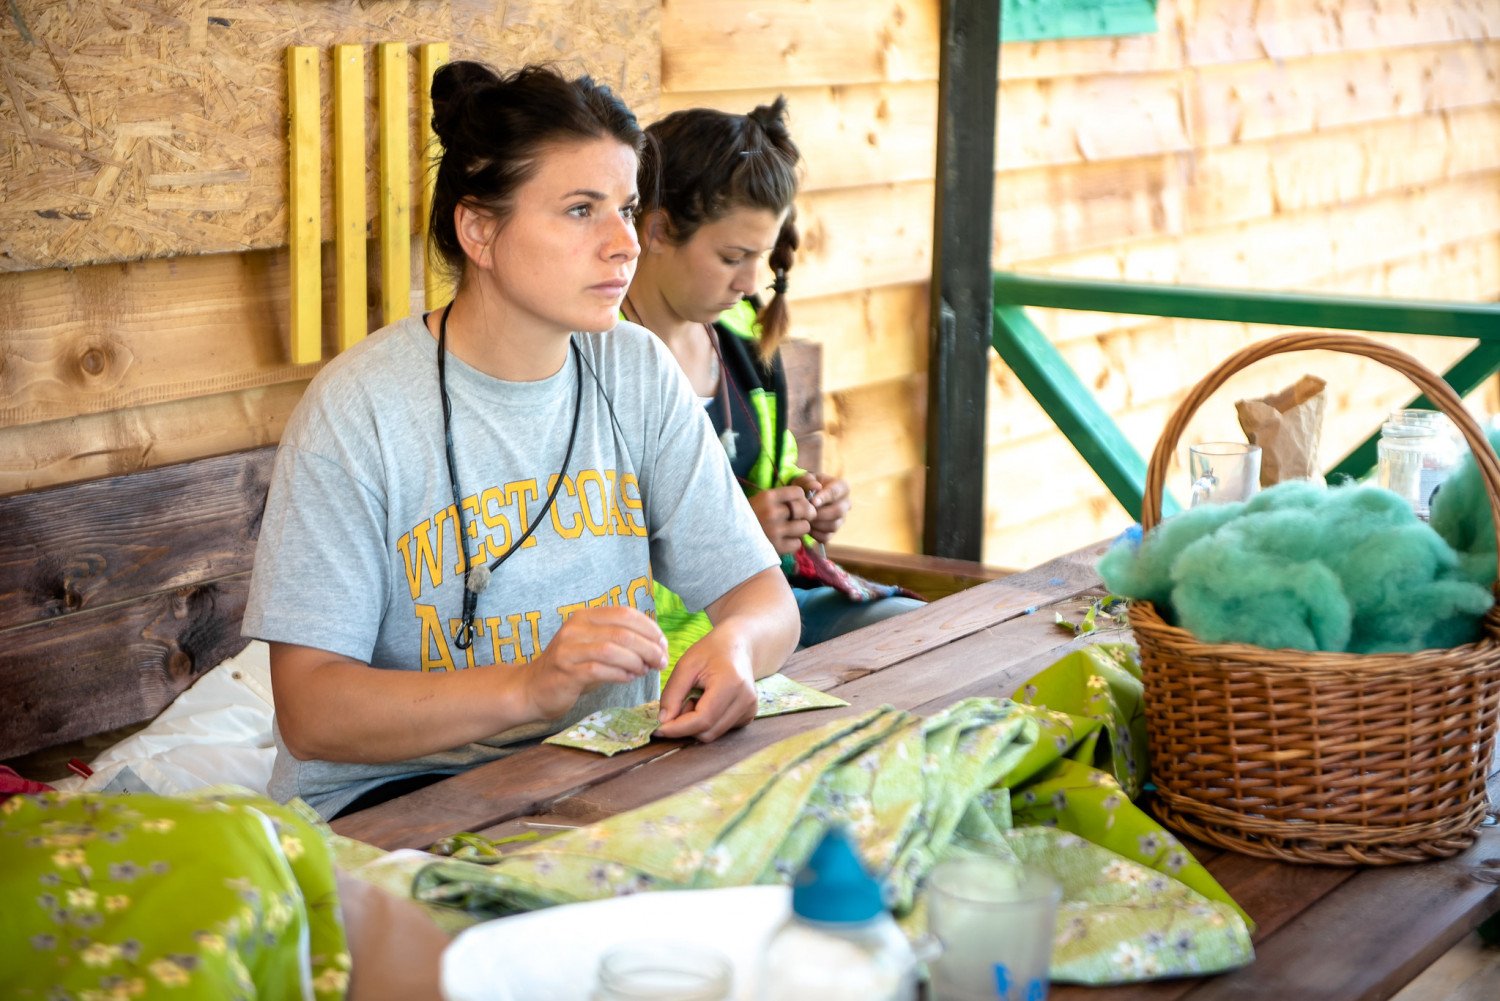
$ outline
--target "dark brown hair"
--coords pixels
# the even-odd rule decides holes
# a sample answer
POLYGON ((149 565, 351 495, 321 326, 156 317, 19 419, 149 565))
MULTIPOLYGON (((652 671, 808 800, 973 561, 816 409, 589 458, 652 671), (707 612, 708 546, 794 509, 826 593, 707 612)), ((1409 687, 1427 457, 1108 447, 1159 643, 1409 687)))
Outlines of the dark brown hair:
POLYGON ((530 65, 504 75, 479 62, 457 61, 440 66, 432 82, 433 129, 444 150, 436 167, 429 237, 450 277, 461 281, 466 258, 456 232, 454 213, 460 203, 470 203, 503 219, 510 210, 515 190, 535 173, 544 146, 562 141, 612 138, 640 153, 645 138, 634 115, 610 88, 585 75, 569 80, 547 65, 530 65))
POLYGON ((660 208, 666 218, 666 237, 676 244, 687 242, 700 227, 742 207, 789 213, 767 261, 773 273, 772 296, 757 317, 761 328, 760 355, 769 361, 787 331, 788 319, 784 294, 799 242, 794 203, 798 188, 800 156, 785 123, 786 100, 779 96, 772 104, 759 106, 745 116, 701 107, 671 113, 647 128, 648 143, 641 156, 638 184, 642 200, 641 214, 660 208))

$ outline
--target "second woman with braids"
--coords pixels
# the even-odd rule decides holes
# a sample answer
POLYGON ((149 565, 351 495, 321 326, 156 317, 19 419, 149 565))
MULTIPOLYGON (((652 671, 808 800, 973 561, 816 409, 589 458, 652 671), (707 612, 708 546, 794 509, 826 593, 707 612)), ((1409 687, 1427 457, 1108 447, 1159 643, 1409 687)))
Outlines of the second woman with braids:
MULTIPOLYGON (((787 386, 778 348, 788 332, 787 285, 799 241, 794 216, 801 156, 786 127, 784 98, 741 115, 701 107, 672 113, 648 127, 638 184, 642 201, 636 220, 642 250, 635 277, 621 307, 624 317, 653 331, 671 351, 703 404, 767 538, 780 553, 801 613, 800 646, 811 645, 921 605, 914 597, 848 575, 827 561, 820 548, 843 524, 850 508, 849 486, 843 479, 798 467, 796 442, 787 426, 787 386), (770 278, 768 300, 759 296, 764 279, 770 278)), ((706 616, 690 612, 666 588, 656 587, 658 620, 668 637, 672 661, 711 628, 706 616)))

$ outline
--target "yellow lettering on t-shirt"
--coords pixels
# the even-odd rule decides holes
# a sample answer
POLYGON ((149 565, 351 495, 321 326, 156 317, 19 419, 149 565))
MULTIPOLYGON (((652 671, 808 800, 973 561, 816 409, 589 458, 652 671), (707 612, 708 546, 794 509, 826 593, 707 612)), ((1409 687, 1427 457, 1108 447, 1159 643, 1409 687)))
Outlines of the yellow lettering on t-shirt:
POLYGON ((433 520, 429 519, 421 522, 398 540, 397 547, 402 555, 411 598, 414 600, 420 596, 422 589, 422 569, 426 570, 427 577, 435 587, 440 576, 439 556, 434 546, 433 520), (412 549, 415 544, 415 555, 412 549))
POLYGON ((576 478, 577 494, 583 517, 591 534, 595 536, 601 536, 607 534, 609 526, 608 517, 608 491, 598 470, 586 469, 579 472, 576 478), (595 496, 591 496, 590 487, 595 496))
POLYGON ((582 601, 558 606, 557 611, 563 622, 565 622, 574 614, 586 607, 586 602, 582 601))
POLYGON ((484 541, 485 561, 489 562, 499 558, 511 544, 512 528, 504 510, 506 495, 502 488, 493 486, 485 489, 480 496, 481 517, 488 533, 484 541))
POLYGON ((506 616, 507 631, 502 633, 500 617, 487 619, 490 629, 493 659, 494 663, 522 663, 530 661, 536 654, 540 645, 539 626, 541 612, 537 610, 506 616), (529 625, 529 644, 525 642, 528 638, 522 627, 524 622, 529 625), (508 657, 504 655, 507 650, 511 653, 508 657))
POLYGON ((415 604, 414 609, 421 628, 420 655, 421 659, 420 666, 423 672, 437 670, 455 671, 456 667, 449 653, 447 634, 443 631, 440 618, 434 605, 415 604))
POLYGON ((605 470, 604 474, 609 486, 607 493, 609 505, 610 523, 610 533, 617 535, 633 535, 630 524, 621 511, 619 500, 618 473, 614 470, 605 470))
POLYGON ((632 534, 642 537, 648 535, 643 516, 639 518, 633 516, 642 514, 642 505, 639 484, 635 476, 629 472, 620 474, 619 483, 619 496, 624 509, 624 516, 631 529, 632 534))
MULTIPOLYGON (((433 515, 434 537, 437 541, 439 566, 446 562, 442 560, 442 554, 446 549, 446 530, 444 526, 444 522, 451 522, 454 526, 454 539, 459 539, 456 508, 451 504, 444 508, 439 510, 433 515)), ((440 586, 443 582, 441 577, 434 579, 434 586, 440 586)), ((460 552, 464 551, 464 544, 460 541, 457 546, 460 552)), ((462 572, 462 564, 456 564, 458 568, 457 572, 462 572)))
MULTIPOLYGON (((517 530, 523 532, 530 527, 530 519, 527 506, 528 500, 535 500, 539 495, 538 484, 535 478, 513 481, 503 485, 507 505, 514 503, 517 508, 516 525, 521 526, 517 530)), ((534 534, 523 543, 521 548, 531 548, 538 544, 534 534)))
MULTIPOLYGON (((474 495, 470 495, 461 501, 468 517, 460 520, 454 514, 455 528, 455 538, 459 539, 453 572, 458 576, 464 572, 466 559, 472 564, 483 561, 483 546, 477 547, 470 545, 468 540, 477 539, 480 519, 479 499, 474 495), (461 538, 457 527, 463 524, 463 533, 468 539, 461 538)), ((456 513, 456 508, 450 505, 447 511, 456 513)))
POLYGON ((626 598, 630 607, 639 609, 641 605, 637 595, 649 596, 651 591, 651 580, 649 576, 641 576, 630 581, 626 586, 626 598))
MULTIPOLYGON (((564 527, 561 517, 561 509, 564 503, 564 496, 575 501, 578 496, 570 478, 563 474, 560 491, 551 509, 550 515, 553 526, 558 535, 566 539, 578 539, 582 533, 584 525, 583 518, 574 512, 571 526, 564 527)), ((558 474, 553 474, 549 479, 549 492, 557 480, 558 474)), ((570 510, 576 510, 576 502, 570 510)))

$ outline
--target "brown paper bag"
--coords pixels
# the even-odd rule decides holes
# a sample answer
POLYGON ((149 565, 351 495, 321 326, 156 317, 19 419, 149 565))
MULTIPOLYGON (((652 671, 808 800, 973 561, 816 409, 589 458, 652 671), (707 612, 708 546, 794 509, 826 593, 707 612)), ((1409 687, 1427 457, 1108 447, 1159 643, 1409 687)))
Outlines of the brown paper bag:
POLYGON ((1308 375, 1284 390, 1261 398, 1237 401, 1235 405, 1240 424, 1249 442, 1262 448, 1260 482, 1264 488, 1285 480, 1300 479, 1323 480, 1318 460, 1322 419, 1326 401, 1324 380, 1308 375))

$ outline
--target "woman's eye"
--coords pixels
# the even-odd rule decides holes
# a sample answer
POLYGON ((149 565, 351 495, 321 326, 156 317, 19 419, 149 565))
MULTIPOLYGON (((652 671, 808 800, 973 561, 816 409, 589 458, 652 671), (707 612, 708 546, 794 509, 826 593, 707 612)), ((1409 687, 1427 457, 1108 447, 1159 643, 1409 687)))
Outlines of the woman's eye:
POLYGON ((721 256, 721 260, 726 266, 733 267, 737 267, 744 262, 744 258, 738 258, 738 259, 721 256))
POLYGON ((592 206, 587 203, 581 203, 581 204, 573 206, 568 209, 568 214, 578 218, 587 218, 591 213, 592 206))
POLYGON ((622 216, 629 221, 634 221, 637 215, 639 207, 636 205, 628 205, 621 210, 622 216))

